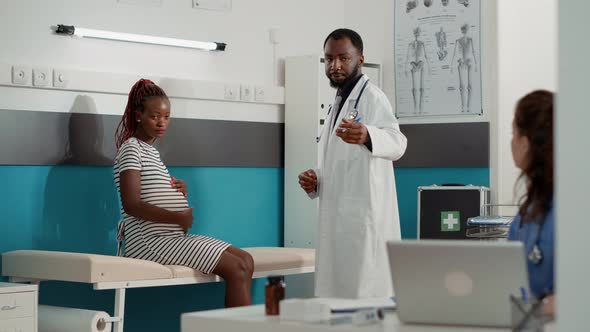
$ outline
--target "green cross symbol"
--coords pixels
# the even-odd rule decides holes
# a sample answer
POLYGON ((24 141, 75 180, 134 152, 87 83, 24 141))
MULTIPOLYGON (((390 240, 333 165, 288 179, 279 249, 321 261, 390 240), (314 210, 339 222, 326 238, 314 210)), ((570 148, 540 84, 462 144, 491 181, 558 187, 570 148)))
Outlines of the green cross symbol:
POLYGON ((460 231, 460 212, 458 211, 442 211, 441 214, 441 231, 444 232, 449 232, 460 231))

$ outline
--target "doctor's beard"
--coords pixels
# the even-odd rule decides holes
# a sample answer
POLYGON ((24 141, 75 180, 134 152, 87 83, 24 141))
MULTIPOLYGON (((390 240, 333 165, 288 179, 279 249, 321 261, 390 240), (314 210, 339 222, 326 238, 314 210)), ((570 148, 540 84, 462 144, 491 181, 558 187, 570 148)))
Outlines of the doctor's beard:
POLYGON ((355 65, 353 70, 344 80, 340 81, 334 81, 328 74, 328 78, 330 82, 330 86, 333 88, 339 89, 344 87, 346 86, 352 81, 356 78, 359 72, 358 61, 355 65))

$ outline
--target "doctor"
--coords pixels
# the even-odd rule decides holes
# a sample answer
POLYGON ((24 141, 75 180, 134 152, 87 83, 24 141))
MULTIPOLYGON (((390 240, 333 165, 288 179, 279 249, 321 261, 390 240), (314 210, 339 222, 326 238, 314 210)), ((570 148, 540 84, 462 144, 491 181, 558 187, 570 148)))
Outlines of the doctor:
POLYGON ((319 169, 304 171, 299 176, 299 182, 304 191, 312 198, 320 197, 319 224, 317 244, 315 294, 320 297, 360 298, 393 296, 391 281, 385 245, 386 240, 400 239, 400 228, 393 168, 391 161, 399 159, 405 152, 407 140, 400 130, 386 95, 361 72, 364 61, 362 38, 355 32, 348 29, 337 29, 326 38, 324 45, 326 74, 332 87, 338 89, 334 105, 327 115, 324 130, 319 140, 320 148, 319 169))

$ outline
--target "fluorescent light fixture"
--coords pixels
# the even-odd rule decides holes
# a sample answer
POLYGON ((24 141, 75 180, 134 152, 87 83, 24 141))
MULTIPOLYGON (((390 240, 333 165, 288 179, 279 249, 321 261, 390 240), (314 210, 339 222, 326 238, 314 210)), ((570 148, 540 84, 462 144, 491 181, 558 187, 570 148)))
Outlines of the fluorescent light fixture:
POLYGON ((178 47, 199 49, 213 51, 225 51, 226 45, 225 43, 215 42, 205 42, 189 40, 161 37, 126 33, 89 29, 65 25, 60 25, 54 28, 56 34, 74 36, 88 38, 102 39, 124 41, 149 44, 161 45, 178 47))

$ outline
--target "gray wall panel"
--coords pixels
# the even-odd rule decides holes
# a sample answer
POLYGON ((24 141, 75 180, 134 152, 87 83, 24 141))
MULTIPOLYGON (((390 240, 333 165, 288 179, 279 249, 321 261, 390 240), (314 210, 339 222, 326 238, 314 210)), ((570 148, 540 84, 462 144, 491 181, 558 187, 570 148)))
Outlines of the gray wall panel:
MULTIPOLYGON (((59 165, 63 164, 84 165, 111 165, 116 153, 114 138, 115 130, 120 120, 120 116, 95 114, 39 112, 0 110, 0 165, 59 165)), ((157 146, 165 163, 171 166, 283 167, 284 125, 279 123, 244 122, 188 119, 173 119, 167 134, 157 146)))
POLYGON ((158 148, 165 163, 169 165, 180 166, 232 166, 255 167, 282 167, 284 162, 284 124, 274 123, 244 122, 210 120, 174 119, 171 123, 169 131, 165 137, 158 143, 158 148))
MULTIPOLYGON (((116 152, 114 145, 114 133, 121 116, 78 113, 61 113, 0 110, 0 165, 54 165, 63 164, 86 165, 111 165, 116 152)), ((157 146, 165 163, 170 166, 283 167, 284 125, 279 123, 267 123, 188 119, 173 119, 167 134, 157 146)), ((408 138, 408 148, 404 157, 395 163, 395 167, 489 167, 489 123, 473 123, 423 124, 403 124, 400 129, 408 138)))
POLYGON ((489 122, 473 122, 471 123, 413 124, 400 125, 401 129, 408 139, 408 146, 405 155, 398 161, 394 163, 395 167, 490 167, 490 143, 489 122))

